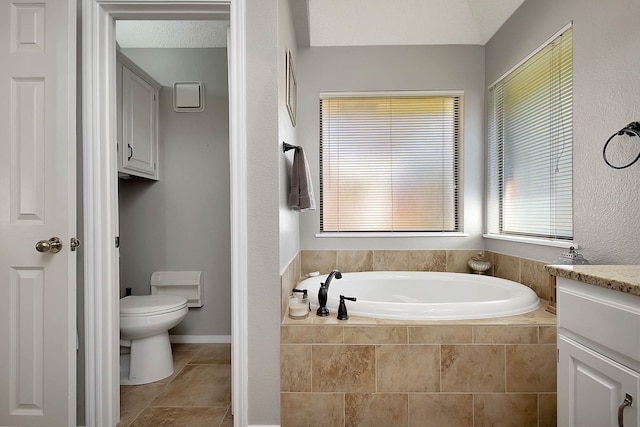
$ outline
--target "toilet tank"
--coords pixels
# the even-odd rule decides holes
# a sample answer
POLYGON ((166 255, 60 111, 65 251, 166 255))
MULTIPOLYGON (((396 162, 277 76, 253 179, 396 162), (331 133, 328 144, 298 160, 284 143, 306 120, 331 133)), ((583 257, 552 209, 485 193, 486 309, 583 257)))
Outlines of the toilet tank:
POLYGON ((201 271, 157 271, 152 274, 150 283, 152 295, 174 295, 184 297, 187 301, 187 307, 202 307, 204 299, 203 296, 203 276, 201 271))

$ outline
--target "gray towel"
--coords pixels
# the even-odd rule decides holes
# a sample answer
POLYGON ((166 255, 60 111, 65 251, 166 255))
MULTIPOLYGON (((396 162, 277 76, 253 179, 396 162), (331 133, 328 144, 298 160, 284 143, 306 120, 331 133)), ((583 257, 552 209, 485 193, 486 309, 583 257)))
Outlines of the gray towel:
POLYGON ((315 202, 311 177, 308 164, 305 157, 303 147, 296 147, 294 155, 291 177, 291 185, 288 204, 291 209, 302 211, 310 209, 315 210, 315 202))

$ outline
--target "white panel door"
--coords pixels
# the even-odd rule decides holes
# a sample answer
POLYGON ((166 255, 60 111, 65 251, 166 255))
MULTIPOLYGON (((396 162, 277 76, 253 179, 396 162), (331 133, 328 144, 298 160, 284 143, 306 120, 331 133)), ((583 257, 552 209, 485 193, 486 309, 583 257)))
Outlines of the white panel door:
MULTIPOLYGON (((0 348, 0 426, 60 426, 75 425, 76 371, 76 321, 75 252, 71 252, 69 243, 76 231, 75 148, 75 26, 76 0, 2 0, 0 4, 0 340, 4 343, 0 348), (36 243, 57 236, 63 244, 60 251, 37 252, 36 243)), ((46 250, 48 245, 41 245, 40 250, 46 250)))
POLYGON ((640 374, 570 339, 560 335, 558 342, 559 356, 558 379, 558 426, 575 427, 640 427, 640 411, 638 411, 638 400, 640 396, 640 374), (633 403, 629 406, 624 403, 627 395, 633 403), (618 421, 618 415, 622 416, 622 425, 618 421))

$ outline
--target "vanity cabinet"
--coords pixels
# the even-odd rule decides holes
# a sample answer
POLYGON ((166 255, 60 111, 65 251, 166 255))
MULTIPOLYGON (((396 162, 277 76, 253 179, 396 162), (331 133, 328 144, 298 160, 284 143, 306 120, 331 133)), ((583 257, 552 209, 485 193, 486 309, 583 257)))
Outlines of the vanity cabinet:
POLYGON ((558 427, 640 427, 640 297, 559 277, 557 283, 558 339, 558 427))
POLYGON ((117 95, 118 117, 118 172, 120 177, 126 178, 134 176, 156 180, 158 179, 158 135, 159 93, 161 85, 123 54, 117 51, 117 95))

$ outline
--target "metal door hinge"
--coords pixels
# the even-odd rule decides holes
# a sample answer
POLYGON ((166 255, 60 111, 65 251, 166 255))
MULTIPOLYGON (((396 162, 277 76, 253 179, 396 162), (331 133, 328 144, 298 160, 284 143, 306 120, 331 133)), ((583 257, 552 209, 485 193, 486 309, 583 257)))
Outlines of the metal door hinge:
POLYGON ((120 238, 121 237, 117 236, 115 238, 115 247, 118 248, 120 247, 120 238))
POLYGON ((70 250, 72 251, 76 251, 79 246, 81 245, 81 241, 78 239, 74 237, 73 236, 70 240, 70 250))

